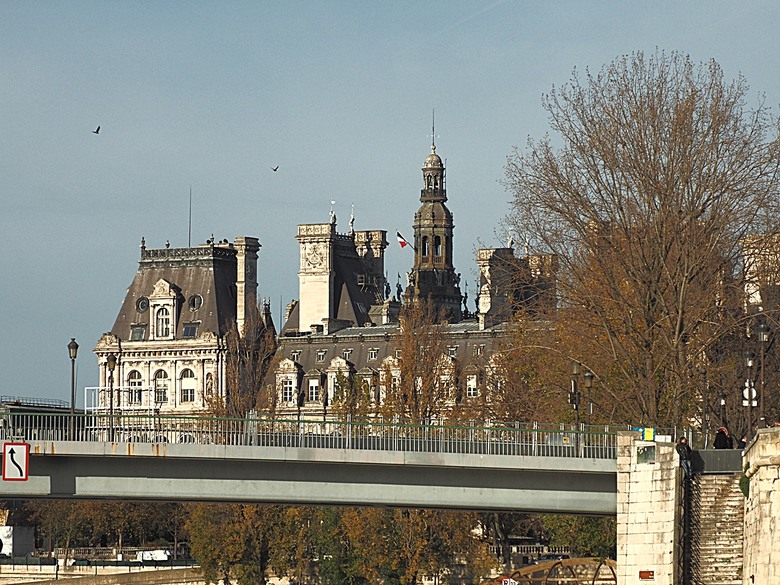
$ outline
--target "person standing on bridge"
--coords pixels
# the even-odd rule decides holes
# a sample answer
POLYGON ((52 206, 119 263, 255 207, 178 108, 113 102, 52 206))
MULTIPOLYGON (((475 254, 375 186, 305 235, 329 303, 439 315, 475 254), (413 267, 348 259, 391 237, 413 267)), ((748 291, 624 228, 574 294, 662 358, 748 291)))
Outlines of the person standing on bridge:
POLYGON ((733 449, 733 440, 728 431, 725 427, 720 427, 717 431, 714 441, 713 445, 715 449, 733 449))
POLYGON ((691 450, 688 444, 685 436, 681 436, 677 442, 676 450, 680 459, 680 465, 684 470, 686 479, 692 478, 691 455, 691 450))

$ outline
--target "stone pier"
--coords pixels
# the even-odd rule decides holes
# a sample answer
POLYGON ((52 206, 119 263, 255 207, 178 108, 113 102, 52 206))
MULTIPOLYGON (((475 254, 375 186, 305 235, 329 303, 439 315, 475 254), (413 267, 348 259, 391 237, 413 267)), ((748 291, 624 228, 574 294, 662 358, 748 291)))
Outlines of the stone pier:
POLYGON ((618 434, 617 485, 617 578, 620 585, 678 585, 680 553, 678 549, 680 527, 678 507, 680 500, 680 470, 674 444, 670 442, 642 441, 638 432, 623 432, 618 434))
POLYGON ((780 584, 780 540, 778 536, 780 528, 780 427, 761 429, 743 454, 743 469, 747 481, 743 480, 743 492, 747 487, 748 493, 745 510, 743 547, 744 553, 743 585, 780 584))

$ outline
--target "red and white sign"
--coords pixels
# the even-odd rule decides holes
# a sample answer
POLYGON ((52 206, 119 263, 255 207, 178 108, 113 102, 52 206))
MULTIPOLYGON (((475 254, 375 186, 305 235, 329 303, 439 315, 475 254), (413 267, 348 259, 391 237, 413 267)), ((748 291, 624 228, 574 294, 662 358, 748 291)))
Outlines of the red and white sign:
POLYGON ((29 444, 23 443, 3 443, 3 454, 2 477, 3 481, 27 481, 29 477, 29 444))

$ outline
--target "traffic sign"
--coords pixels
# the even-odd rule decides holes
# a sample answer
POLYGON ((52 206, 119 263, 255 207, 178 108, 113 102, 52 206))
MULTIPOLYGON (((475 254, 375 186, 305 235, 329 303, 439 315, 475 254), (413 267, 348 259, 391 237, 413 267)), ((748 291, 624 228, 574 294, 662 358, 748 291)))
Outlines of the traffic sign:
POLYGON ((27 481, 29 477, 29 472, 28 468, 29 460, 29 444, 25 443, 3 443, 3 456, 2 477, 3 481, 27 481))

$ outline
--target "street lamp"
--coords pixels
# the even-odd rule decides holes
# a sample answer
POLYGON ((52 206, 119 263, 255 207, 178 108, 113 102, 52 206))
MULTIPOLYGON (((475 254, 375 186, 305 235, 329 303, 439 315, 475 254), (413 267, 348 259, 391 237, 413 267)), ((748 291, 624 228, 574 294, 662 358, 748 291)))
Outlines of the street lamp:
POLYGON ((722 389, 720 389, 718 393, 718 397, 720 408, 720 424, 722 427, 726 427, 725 414, 726 399, 722 389))
POLYGON ((108 355, 106 363, 109 374, 108 380, 109 388, 109 440, 113 443, 113 387, 114 379, 113 375, 117 362, 117 357, 112 353, 108 355))
POLYGON ((591 391, 593 383, 594 375, 592 371, 588 370, 584 373, 584 384, 588 394, 588 411, 587 415, 588 425, 591 426, 591 419, 593 407, 591 396, 591 391))
POLYGON ((760 345, 760 396, 759 419, 759 428, 767 428, 766 422, 764 403, 765 388, 764 371, 765 348, 769 340, 769 326, 765 321, 761 321, 758 327, 758 334, 760 345))
POLYGON ((72 441, 73 435, 73 429, 75 413, 75 361, 77 357, 78 348, 79 346, 75 340, 75 338, 71 338, 71 340, 67 346, 71 363, 71 388, 70 409, 69 432, 69 437, 72 441))
POLYGON ((751 351, 745 351, 745 357, 747 369, 747 378, 745 384, 745 389, 743 392, 743 406, 748 406, 748 421, 747 438, 749 442, 752 438, 752 410, 755 400, 755 390, 752 378, 752 367, 753 369, 755 354, 751 351))

